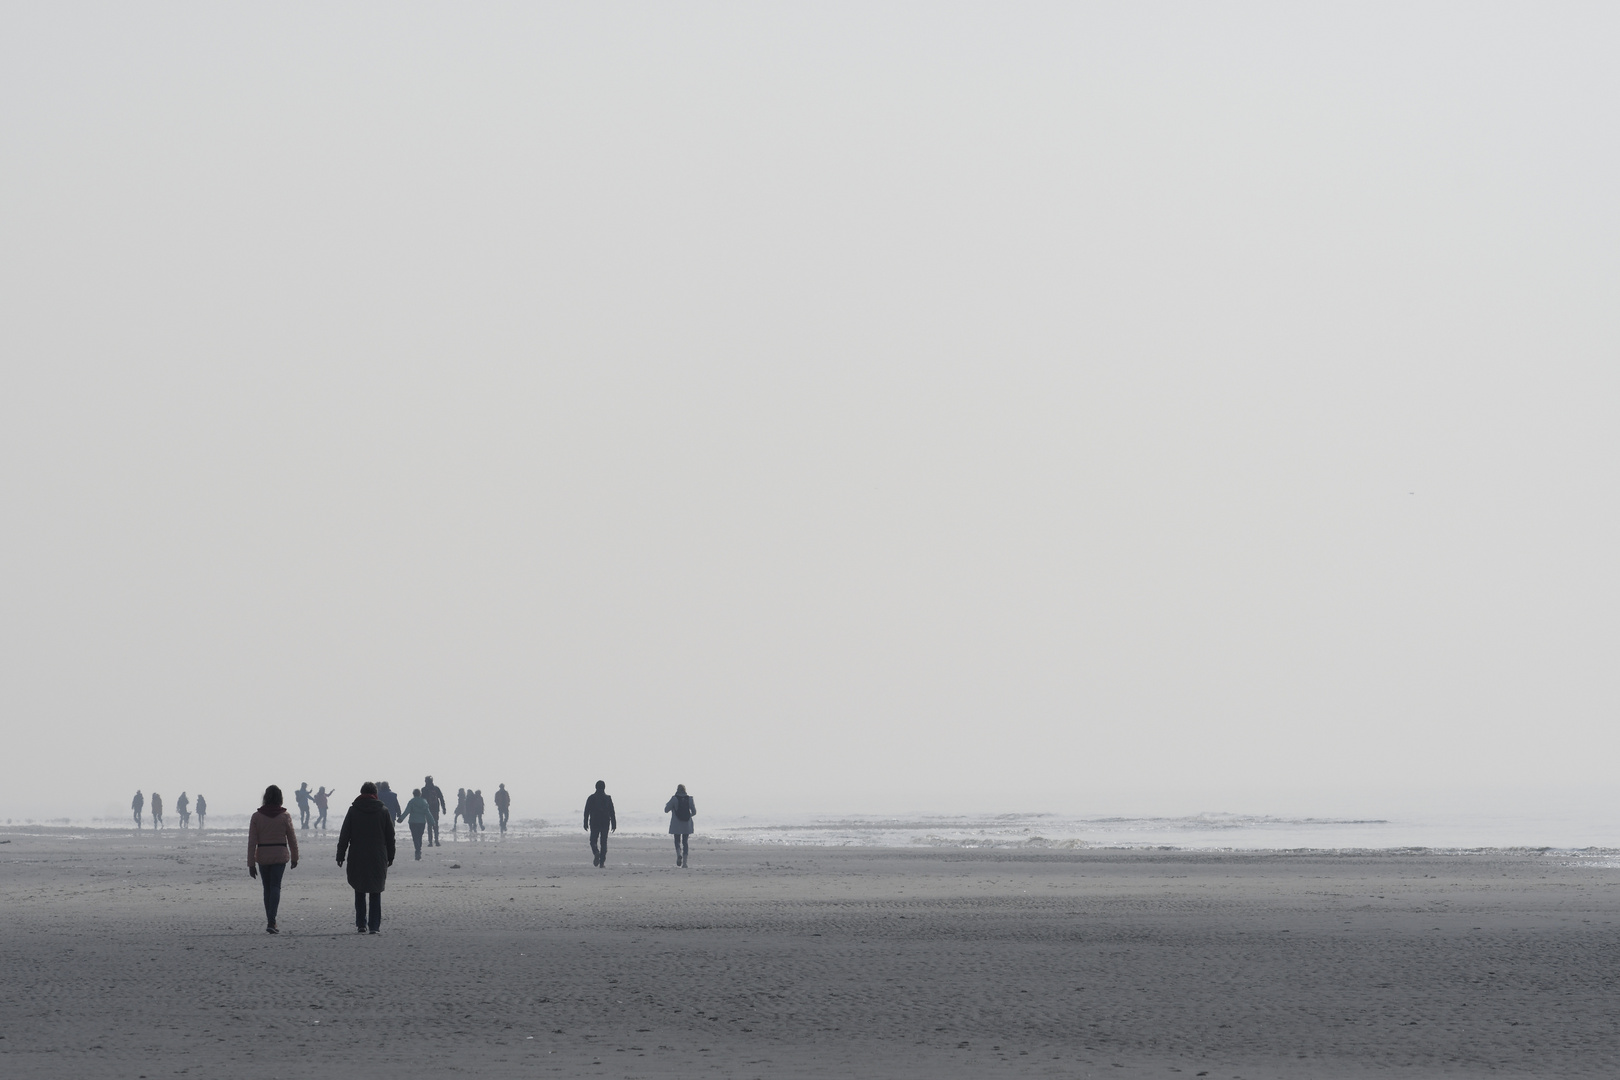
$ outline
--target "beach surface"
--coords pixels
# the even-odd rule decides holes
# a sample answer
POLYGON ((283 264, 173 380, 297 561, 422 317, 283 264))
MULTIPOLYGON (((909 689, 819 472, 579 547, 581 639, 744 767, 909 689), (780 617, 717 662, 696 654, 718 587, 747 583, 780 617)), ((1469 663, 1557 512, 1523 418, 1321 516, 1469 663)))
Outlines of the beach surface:
POLYGON ((1008 851, 799 848, 694 840, 691 870, 676 869, 666 838, 615 837, 606 870, 592 868, 586 843, 552 836, 446 843, 414 862, 406 830, 384 899, 383 934, 356 935, 351 895, 334 860, 335 832, 305 837, 302 864, 287 874, 278 936, 265 934, 259 884, 246 876, 243 833, 132 832, 31 828, 0 829, 0 1074, 12 1077, 548 1076, 655 1077, 1244 1077, 1484 1076, 1609 1077, 1620 1075, 1620 870, 1602 860, 1537 852, 1241 853, 1122 850, 1008 851))

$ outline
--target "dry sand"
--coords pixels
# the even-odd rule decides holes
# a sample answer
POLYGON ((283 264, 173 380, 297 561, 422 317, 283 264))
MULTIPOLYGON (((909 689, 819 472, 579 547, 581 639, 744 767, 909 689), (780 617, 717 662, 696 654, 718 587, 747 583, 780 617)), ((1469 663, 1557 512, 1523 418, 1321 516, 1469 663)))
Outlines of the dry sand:
POLYGON ((241 833, 163 835, 10 829, 0 847, 0 1074, 9 1077, 547 1076, 660 1077, 1104 1077, 1619 1076, 1620 872, 1538 854, 1229 854, 1105 851, 1031 853, 756 847, 695 839, 692 871, 676 870, 664 839, 616 838, 608 870, 593 870, 583 836, 446 844, 417 864, 404 846, 386 894, 383 935, 354 934, 351 896, 332 857, 335 837, 307 838, 304 862, 287 876, 279 937, 264 934, 258 884, 244 874, 241 833))

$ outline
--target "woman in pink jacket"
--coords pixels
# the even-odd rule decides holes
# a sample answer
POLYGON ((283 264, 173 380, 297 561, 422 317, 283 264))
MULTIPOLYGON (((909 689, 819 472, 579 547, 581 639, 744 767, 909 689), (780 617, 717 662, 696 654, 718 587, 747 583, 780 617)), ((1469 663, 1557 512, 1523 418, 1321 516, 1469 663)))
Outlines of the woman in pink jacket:
POLYGON ((283 874, 289 865, 295 869, 298 862, 298 845, 291 817, 283 807, 283 795, 279 786, 271 785, 265 791, 262 805, 252 816, 249 823, 247 856, 249 875, 262 879, 268 933, 279 933, 276 920, 283 874))

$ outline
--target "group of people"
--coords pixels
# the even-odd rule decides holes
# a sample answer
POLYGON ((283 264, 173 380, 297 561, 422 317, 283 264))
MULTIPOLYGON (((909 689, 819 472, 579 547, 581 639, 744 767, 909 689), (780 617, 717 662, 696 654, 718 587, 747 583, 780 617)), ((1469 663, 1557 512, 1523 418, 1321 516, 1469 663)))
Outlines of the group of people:
MULTIPOLYGON (((149 808, 153 830, 164 828, 163 813, 164 805, 161 795, 155 791, 151 794, 149 803, 139 788, 132 801, 133 818, 138 830, 143 828, 143 809, 149 808)), ((179 817, 179 825, 182 829, 189 828, 194 805, 184 790, 175 802, 175 809, 179 817)), ((204 828, 207 809, 206 799, 200 793, 195 800, 195 811, 198 829, 204 828)))
MULTIPOLYGON (((336 861, 341 868, 347 860, 346 878, 355 895, 355 917, 357 933, 379 934, 381 922, 381 894, 385 889, 387 873, 395 858, 395 823, 408 820, 419 861, 425 833, 430 846, 439 846, 437 820, 446 805, 443 794, 429 775, 403 807, 385 783, 364 782, 344 817, 336 849, 336 861)), ((297 867, 299 859, 297 830, 284 806, 281 787, 270 784, 249 823, 247 855, 249 875, 262 883, 268 933, 279 934, 277 919, 282 883, 286 870, 297 867)), ((604 781, 599 781, 585 805, 584 826, 589 833, 594 867, 606 868, 608 833, 616 831, 616 813, 604 781)), ((676 851, 676 866, 689 867, 688 844, 696 811, 695 802, 682 783, 663 808, 671 815, 669 827, 676 851)), ((504 833, 510 801, 503 784, 494 795, 504 833)), ((467 790, 462 789, 462 819, 471 825, 481 811, 481 801, 466 805, 467 790)), ((295 794, 302 812, 300 827, 308 827, 307 800, 314 800, 305 783, 295 794)), ((323 824, 327 810, 324 800, 318 804, 323 824)))
MULTIPOLYGON (((418 860, 422 844, 421 834, 425 829, 431 845, 439 845, 439 819, 449 808, 442 791, 433 782, 432 776, 427 776, 422 788, 412 790, 412 800, 421 799, 424 804, 412 812, 409 804, 404 808, 386 780, 377 783, 379 801, 391 811, 396 822, 404 821, 409 814, 414 827, 418 860)), ((335 792, 322 785, 314 792, 305 781, 292 793, 299 812, 299 828, 327 830, 329 801, 335 792), (311 819, 312 807, 316 813, 313 823, 311 819)), ((485 804, 481 789, 458 789, 452 820, 452 838, 456 838, 460 824, 466 824, 470 839, 481 839, 485 804)), ((162 796, 154 791, 149 799, 138 789, 131 804, 137 829, 144 828, 143 812, 149 810, 153 829, 164 828, 162 796)), ((497 808, 499 829, 503 836, 507 830, 511 799, 503 783, 493 796, 497 808)), ((187 794, 182 792, 175 804, 182 828, 189 828, 193 805, 187 794)), ((207 807, 205 798, 199 794, 194 802, 199 828, 203 828, 207 807)))

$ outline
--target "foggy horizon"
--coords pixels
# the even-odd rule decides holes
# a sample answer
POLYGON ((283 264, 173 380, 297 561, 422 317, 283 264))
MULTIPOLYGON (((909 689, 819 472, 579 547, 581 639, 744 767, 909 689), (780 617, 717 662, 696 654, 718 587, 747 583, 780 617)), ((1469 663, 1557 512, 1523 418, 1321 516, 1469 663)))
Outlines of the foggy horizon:
POLYGON ((808 9, 278 6, 275 10, 14 5, 0 12, 0 222, 5 280, 0 363, 0 705, 8 768, 0 819, 124 816, 133 792, 206 793, 212 815, 249 813, 267 783, 336 787, 335 812, 367 780, 511 789, 514 820, 576 813, 596 780, 638 812, 685 783, 709 815, 988 812, 1365 814, 1605 806, 1616 733, 1616 324, 1620 79, 1608 53, 1620 16, 1604 5, 831 6, 808 9))

